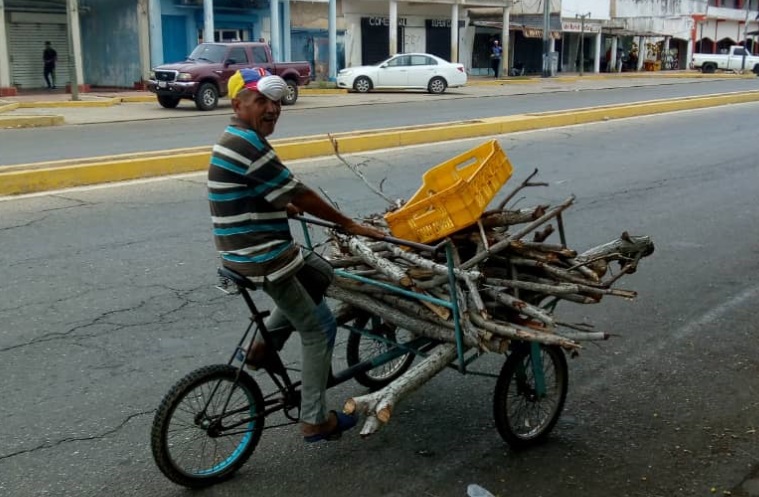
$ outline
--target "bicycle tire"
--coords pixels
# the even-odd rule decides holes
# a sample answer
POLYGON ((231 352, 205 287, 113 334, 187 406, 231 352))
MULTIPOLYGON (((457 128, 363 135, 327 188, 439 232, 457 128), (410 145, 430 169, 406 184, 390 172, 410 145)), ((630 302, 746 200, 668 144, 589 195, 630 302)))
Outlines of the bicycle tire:
MULTIPOLYGON (((264 410, 264 400, 257 382, 246 373, 232 366, 219 364, 200 368, 188 374, 177 382, 163 398, 154 418, 151 433, 151 447, 154 459, 161 472, 170 480, 179 485, 191 488, 203 488, 219 483, 230 478, 249 459, 260 439, 264 425, 264 417, 257 418, 264 410), (239 428, 232 433, 222 436, 223 430, 218 428, 215 412, 203 414, 204 407, 207 403, 209 410, 221 409, 226 400, 229 415, 240 414, 243 419, 232 419, 247 425, 241 432, 239 428), (183 448, 182 442, 192 443, 201 441, 203 450, 207 447, 213 448, 213 454, 208 464, 204 461, 205 454, 200 454, 200 466, 188 467, 177 459, 190 448, 183 448), (240 441, 231 444, 231 453, 225 457, 218 449, 227 436, 231 437, 241 434, 240 441), (181 415, 188 415, 192 417, 184 428, 173 422, 181 415), (175 432, 180 433, 185 439, 169 440, 175 432), (236 393, 241 393, 242 406, 237 403, 236 393), (207 399, 201 397, 205 391, 215 398, 207 399)), ((189 453, 191 459, 196 459, 198 454, 189 453)))
POLYGON ((540 350, 546 387, 546 395, 539 399, 536 394, 530 344, 520 344, 508 356, 501 370, 495 387, 493 401, 495 423, 500 435, 513 449, 521 450, 543 442, 555 425, 563 409, 568 389, 568 368, 565 355, 559 347, 541 345, 540 350), (517 414, 525 414, 526 418, 517 418, 517 414), (549 407, 543 411, 541 407, 549 407))
MULTIPOLYGON (((358 383, 372 390, 377 390, 389 384, 407 371, 413 362, 415 357, 414 353, 408 353, 382 365, 365 372, 358 373, 353 377, 358 383)), ((355 332, 351 332, 347 340, 346 353, 346 360, 349 367, 387 351, 391 346, 379 340, 372 340, 369 336, 355 332), (374 349, 375 354, 366 355, 363 352, 367 346, 374 349)), ((387 339, 395 341, 397 337, 396 333, 397 327, 383 322, 371 331, 382 335, 387 339)), ((357 328, 364 329, 370 320, 368 315, 359 316, 352 325, 357 328)))

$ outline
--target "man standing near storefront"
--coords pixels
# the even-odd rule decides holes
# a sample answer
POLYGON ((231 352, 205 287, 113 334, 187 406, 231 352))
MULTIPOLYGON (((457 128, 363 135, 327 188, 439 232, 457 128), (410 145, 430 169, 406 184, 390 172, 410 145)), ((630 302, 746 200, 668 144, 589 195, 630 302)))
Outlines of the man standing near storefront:
POLYGON ((55 68, 57 60, 57 52, 52 47, 50 41, 46 41, 43 53, 44 70, 43 71, 45 81, 48 89, 56 89, 55 80, 55 68))
POLYGON ((502 52, 502 48, 499 43, 498 39, 495 39, 491 48, 491 55, 490 53, 491 61, 491 65, 493 69, 495 78, 499 78, 499 72, 501 60, 502 52))

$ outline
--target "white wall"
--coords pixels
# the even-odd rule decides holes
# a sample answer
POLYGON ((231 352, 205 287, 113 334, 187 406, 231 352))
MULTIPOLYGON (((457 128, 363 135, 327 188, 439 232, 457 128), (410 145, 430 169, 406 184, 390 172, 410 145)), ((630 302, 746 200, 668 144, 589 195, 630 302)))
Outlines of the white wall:
MULTIPOLYGON (((706 10, 706 0, 615 0, 615 6, 613 14, 616 17, 645 17, 686 15, 702 13, 706 10)), ((715 8, 709 7, 709 13, 715 8)), ((733 10, 731 9, 722 9, 725 10, 733 10)))
POLYGON ((578 15, 592 14, 586 19, 601 20, 609 20, 611 13, 610 0, 561 0, 561 18, 574 18, 578 15))
MULTIPOLYGON (((353 67, 361 65, 361 18, 373 16, 382 17, 389 17, 389 3, 385 1, 376 1, 344 0, 342 4, 346 30, 345 35, 345 59, 346 67, 353 67)), ((407 52, 415 51, 424 52, 426 45, 426 39, 425 20, 430 19, 451 19, 451 3, 431 4, 411 4, 398 2, 398 18, 405 18, 405 43, 403 50, 407 52)), ((473 39, 473 30, 471 36, 467 36, 466 28, 462 28, 460 32, 459 45, 459 61, 469 69, 471 63, 471 54, 473 39)), ((465 9, 461 9, 459 20, 466 22, 465 9)))

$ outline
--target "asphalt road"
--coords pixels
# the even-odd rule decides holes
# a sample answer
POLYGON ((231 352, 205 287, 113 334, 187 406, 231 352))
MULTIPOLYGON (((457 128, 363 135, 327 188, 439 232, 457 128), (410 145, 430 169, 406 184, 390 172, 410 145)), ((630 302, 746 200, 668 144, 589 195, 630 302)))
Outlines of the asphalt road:
MULTIPOLYGON (((569 245, 579 250, 615 238, 623 231, 653 236, 657 249, 623 285, 641 293, 634 303, 608 298, 599 305, 558 307, 565 321, 584 321, 619 334, 606 343, 589 345, 570 364, 570 385, 566 408, 548 443, 525 452, 513 453, 497 435, 490 410, 494 380, 445 372, 403 402, 382 432, 365 440, 350 432, 338 443, 304 447, 294 427, 267 430, 255 454, 234 480, 207 491, 190 492, 170 484, 155 468, 149 450, 149 431, 154 410, 173 382, 196 367, 225 361, 245 324, 242 302, 215 291, 215 263, 202 175, 38 195, 0 201, 0 375, 3 379, 0 409, 0 496, 276 496, 464 497, 468 483, 478 483, 497 495, 572 496, 642 496, 759 495, 759 331, 754 314, 759 292, 759 205, 756 201, 759 147, 755 134, 759 104, 744 105, 504 136, 500 139, 515 166, 514 184, 538 167, 549 188, 528 189, 518 206, 558 202, 575 193, 578 200, 565 216, 569 245)), ((473 140, 365 154, 350 161, 367 160, 363 173, 393 196, 409 197, 425 169, 481 141, 473 140)), ((364 215, 384 207, 345 167, 327 159, 292 164, 303 179, 322 188, 347 212, 364 215)), ((329 393, 335 407, 360 388, 350 383, 329 393)), ((493 354, 476 362, 476 369, 496 373, 503 361, 493 354)), ((292 340, 285 355, 297 366, 297 339, 292 340)))
MULTIPOLYGON (((398 93, 310 97, 312 101, 328 99, 340 107, 312 107, 306 104, 286 108, 272 138, 283 138, 309 135, 467 120, 498 116, 663 99, 757 89, 757 79, 727 80, 689 80, 669 79, 656 81, 623 79, 618 81, 591 80, 586 82, 565 83, 548 81, 519 85, 469 87, 435 96, 424 93, 398 93), (625 85, 620 88, 603 89, 605 85, 625 85)), ((135 121, 72 125, 50 128, 0 130, 0 165, 6 165, 208 145, 212 144, 227 124, 230 112, 228 108, 215 113, 199 113, 190 106, 168 111, 152 103, 122 105, 111 109, 75 109, 79 114, 107 112, 111 119, 119 119, 120 114, 129 114, 135 121)), ((45 113, 61 113, 60 108, 38 110, 45 113)))

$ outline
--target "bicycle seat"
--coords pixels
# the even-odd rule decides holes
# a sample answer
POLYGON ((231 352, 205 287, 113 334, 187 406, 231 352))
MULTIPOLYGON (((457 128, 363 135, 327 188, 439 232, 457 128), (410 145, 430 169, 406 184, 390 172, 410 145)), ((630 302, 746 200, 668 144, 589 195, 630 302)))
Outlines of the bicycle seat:
POLYGON ((232 281, 237 285, 252 290, 256 290, 256 286, 251 280, 239 273, 235 271, 225 267, 219 267, 217 271, 220 277, 228 279, 232 281))

